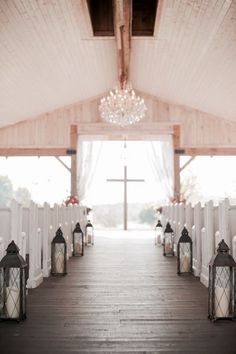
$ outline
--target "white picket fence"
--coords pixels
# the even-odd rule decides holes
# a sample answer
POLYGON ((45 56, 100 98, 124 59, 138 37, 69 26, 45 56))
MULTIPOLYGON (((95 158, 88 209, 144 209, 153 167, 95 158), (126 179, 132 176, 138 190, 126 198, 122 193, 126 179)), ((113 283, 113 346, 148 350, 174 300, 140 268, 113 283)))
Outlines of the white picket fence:
POLYGON ((207 202, 203 207, 199 202, 194 207, 190 204, 185 205, 181 203, 179 204, 174 204, 163 207, 162 218, 163 226, 168 221, 170 222, 175 234, 175 250, 184 225, 187 228, 193 242, 193 263, 194 275, 200 277, 200 281, 206 286, 208 286, 209 270, 209 263, 212 257, 215 253, 219 242, 224 239, 230 249, 230 253, 236 258, 236 206, 230 204, 228 199, 225 199, 216 206, 214 206, 212 201, 207 202))
POLYGON ((0 208, 0 260, 6 253, 6 249, 9 243, 14 240, 20 250, 20 254, 29 262, 29 277, 27 283, 27 288, 35 288, 43 281, 43 277, 47 277, 50 275, 51 263, 51 242, 59 226, 60 226, 67 243, 67 258, 71 257, 72 253, 72 233, 76 223, 79 221, 82 229, 84 232, 87 219, 86 207, 76 205, 62 206, 55 204, 52 208, 46 203, 41 207, 31 201, 30 208, 24 208, 13 199, 10 208, 0 208))

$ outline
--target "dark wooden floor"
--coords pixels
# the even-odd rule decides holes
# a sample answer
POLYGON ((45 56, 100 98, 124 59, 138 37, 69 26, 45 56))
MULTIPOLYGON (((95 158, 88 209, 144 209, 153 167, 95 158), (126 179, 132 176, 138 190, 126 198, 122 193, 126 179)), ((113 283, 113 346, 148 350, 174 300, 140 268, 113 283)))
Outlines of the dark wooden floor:
POLYGON ((96 242, 94 248, 86 248, 86 255, 82 258, 72 258, 68 263, 68 276, 61 278, 47 278, 40 287, 29 292, 28 299, 28 319, 20 324, 9 322, 0 322, 0 353, 29 354, 39 354, 104 353, 188 353, 223 354, 236 353, 236 323, 225 321, 211 323, 207 318, 207 289, 194 277, 180 277, 176 275, 176 258, 163 258, 161 248, 154 248, 152 235, 138 232, 127 232, 119 235, 107 232, 96 238, 96 242))

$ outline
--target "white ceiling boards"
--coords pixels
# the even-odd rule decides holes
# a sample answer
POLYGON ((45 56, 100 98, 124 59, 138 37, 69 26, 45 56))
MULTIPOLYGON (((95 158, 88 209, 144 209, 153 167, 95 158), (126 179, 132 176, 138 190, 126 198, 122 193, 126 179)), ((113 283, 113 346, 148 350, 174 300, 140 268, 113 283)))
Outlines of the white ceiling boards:
MULTIPOLYGON (((36 117, 41 114, 102 95, 114 87, 117 82, 117 58, 115 37, 93 37, 87 3, 83 0, 67 0, 43 1, 1 0, 0 5, 0 126, 5 126, 36 117)), ((130 79, 135 89, 171 103, 193 108, 229 120, 236 120, 236 102, 235 98, 236 86, 236 1, 224 0, 210 0, 206 1, 190 0, 159 0, 153 37, 131 37, 131 48, 130 79)))

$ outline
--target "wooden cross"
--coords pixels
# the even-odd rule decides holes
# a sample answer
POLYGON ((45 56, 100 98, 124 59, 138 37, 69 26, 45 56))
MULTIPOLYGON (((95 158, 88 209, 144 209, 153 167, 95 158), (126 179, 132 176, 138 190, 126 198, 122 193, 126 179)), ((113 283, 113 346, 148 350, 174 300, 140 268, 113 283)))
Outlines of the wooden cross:
POLYGON ((130 182, 144 182, 144 179, 128 179, 127 176, 127 167, 125 164, 124 169, 124 178, 122 179, 107 179, 108 182, 123 182, 124 184, 124 230, 127 230, 127 183, 130 182))

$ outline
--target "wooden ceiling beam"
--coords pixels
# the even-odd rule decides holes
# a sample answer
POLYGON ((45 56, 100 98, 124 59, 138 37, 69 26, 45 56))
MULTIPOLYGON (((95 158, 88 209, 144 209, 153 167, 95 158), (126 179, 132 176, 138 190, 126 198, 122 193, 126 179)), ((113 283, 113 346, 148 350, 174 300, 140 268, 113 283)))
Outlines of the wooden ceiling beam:
POLYGON ((0 156, 6 156, 4 157, 13 156, 70 156, 77 152, 73 152, 71 148, 0 148, 0 156))
POLYGON ((132 0, 113 0, 114 16, 114 25, 116 40, 117 47, 118 69, 118 77, 121 88, 123 88, 127 82, 129 77, 130 54, 131 48, 131 38, 132 4, 132 0))
POLYGON ((184 148, 180 148, 175 150, 175 154, 184 156, 236 156, 236 147, 222 147, 217 148, 197 147, 188 147, 184 148))

